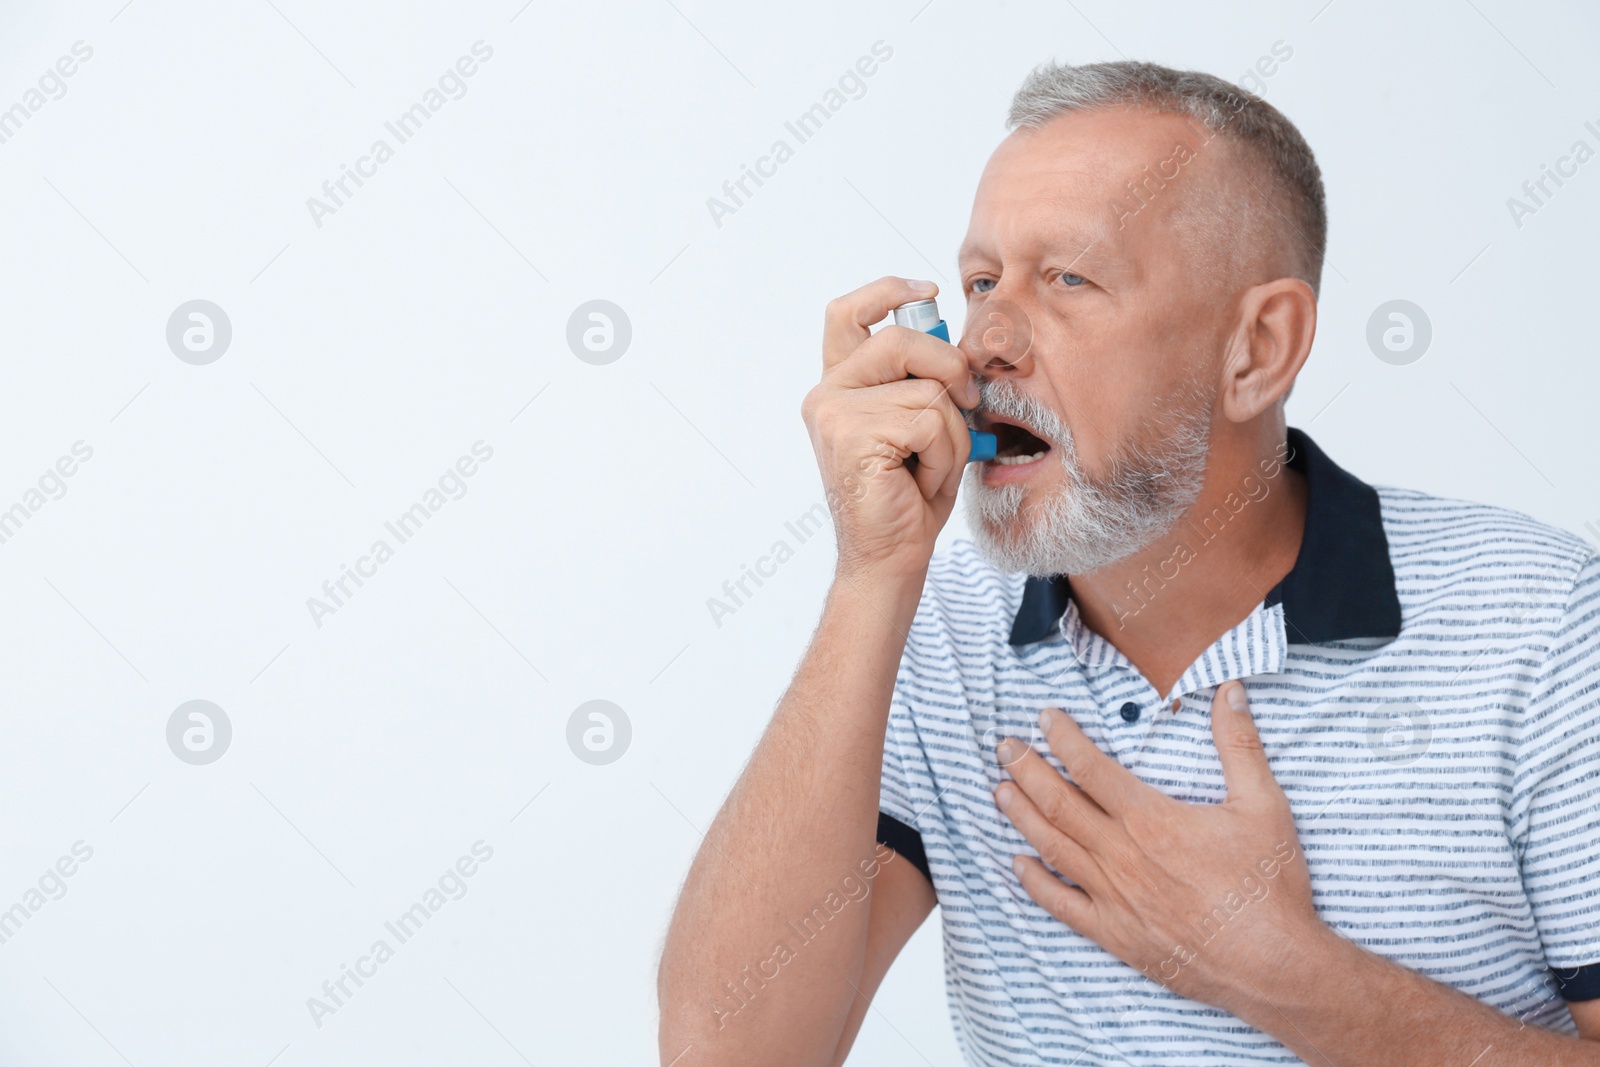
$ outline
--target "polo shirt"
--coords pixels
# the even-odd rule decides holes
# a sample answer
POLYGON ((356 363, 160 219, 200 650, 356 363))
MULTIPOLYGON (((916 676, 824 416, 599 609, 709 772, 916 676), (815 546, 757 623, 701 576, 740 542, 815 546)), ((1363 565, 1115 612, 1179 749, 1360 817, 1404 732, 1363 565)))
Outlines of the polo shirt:
MULTIPOLYGON (((1161 793, 1197 805, 1221 802, 1226 790, 1208 719, 1216 685, 1242 679, 1269 762, 1291 805, 1320 917, 1343 937, 1532 1024, 1575 1034, 1565 1001, 1600 998, 1600 562, 1584 540, 1509 510, 1364 483, 1339 467, 1303 432, 1289 428, 1286 465, 1305 476, 1308 513, 1295 567, 1237 624, 1200 655, 1168 693, 1157 693, 1127 658, 1080 619, 1068 580, 1000 573, 966 540, 934 556, 898 671, 884 743, 878 837, 930 877, 941 909, 948 997, 958 1042, 972 1064, 1174 1065, 1299 1064, 1285 1046, 1223 1011, 1180 997, 1051 916, 1025 893, 1010 866, 1014 854, 1038 855, 995 805, 992 792, 1006 776, 993 751, 1000 737, 1024 738, 1061 772, 1035 724, 1042 707, 1063 708, 1096 745, 1161 793)), ((1216 522, 1194 536, 1229 534, 1216 522)), ((1202 543, 1189 566, 1205 566, 1202 543)))

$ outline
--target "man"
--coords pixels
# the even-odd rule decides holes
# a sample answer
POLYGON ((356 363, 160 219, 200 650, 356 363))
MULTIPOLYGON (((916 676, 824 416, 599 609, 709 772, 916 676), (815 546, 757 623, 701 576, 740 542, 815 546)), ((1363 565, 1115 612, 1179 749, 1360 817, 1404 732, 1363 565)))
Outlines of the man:
POLYGON ((983 173, 959 264, 969 332, 959 348, 904 328, 868 329, 897 305, 934 294, 932 284, 885 278, 829 304, 822 379, 802 407, 835 515, 840 558, 819 627, 789 689, 694 862, 670 929, 659 978, 663 1061, 689 1065, 842 1063, 888 965, 936 903, 942 905, 947 979, 959 1043, 973 1064, 1600 1064, 1600 575, 1600 559, 1579 539, 1508 511, 1362 483, 1285 422, 1284 401, 1311 348, 1326 222, 1320 172, 1300 133, 1271 106, 1209 76, 1128 62, 1035 70, 1015 97, 1007 136, 983 173), (932 554, 963 481, 975 541, 932 554), (999 457, 968 468, 967 408, 999 437, 999 457))

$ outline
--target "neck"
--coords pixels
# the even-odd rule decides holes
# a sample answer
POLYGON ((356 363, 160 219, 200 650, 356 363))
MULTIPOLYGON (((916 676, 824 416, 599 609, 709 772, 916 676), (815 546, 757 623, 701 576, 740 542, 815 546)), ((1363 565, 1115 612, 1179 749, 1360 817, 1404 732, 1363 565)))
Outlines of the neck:
POLYGON ((1170 532, 1139 552, 1095 572, 1070 576, 1074 599, 1084 623, 1119 649, 1159 693, 1165 695, 1196 658, 1223 634, 1246 618, 1293 566, 1299 552, 1305 522, 1306 491, 1303 477, 1283 463, 1281 423, 1274 432, 1245 439, 1212 442, 1202 493, 1170 532))

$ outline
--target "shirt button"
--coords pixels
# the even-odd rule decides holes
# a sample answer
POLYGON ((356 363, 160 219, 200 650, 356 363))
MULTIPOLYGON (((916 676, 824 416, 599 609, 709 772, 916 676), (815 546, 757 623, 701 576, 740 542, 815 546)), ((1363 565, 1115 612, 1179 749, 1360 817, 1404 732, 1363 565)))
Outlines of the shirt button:
POLYGON ((1142 711, 1136 702, 1128 701, 1121 706, 1120 711, 1121 717, 1126 721, 1130 723, 1137 721, 1142 711))

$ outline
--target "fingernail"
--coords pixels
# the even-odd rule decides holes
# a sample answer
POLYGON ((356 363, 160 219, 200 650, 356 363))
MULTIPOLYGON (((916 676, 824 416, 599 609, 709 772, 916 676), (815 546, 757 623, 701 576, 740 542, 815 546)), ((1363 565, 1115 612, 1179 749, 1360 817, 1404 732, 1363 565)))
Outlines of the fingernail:
POLYGON ((935 287, 932 281, 907 279, 906 282, 907 287, 914 292, 924 293, 932 291, 935 287))
POLYGON ((1015 761, 1020 755, 1020 749, 1013 740, 1008 739, 1001 742, 997 747, 997 754, 1001 763, 1006 766, 1015 761))
POLYGON ((1012 801, 1014 796, 1014 787, 1008 783, 1002 783, 996 791, 996 800, 999 807, 1002 811, 1006 810, 1012 801))
POLYGON ((1235 712, 1247 712, 1248 705, 1243 683, 1232 682, 1227 697, 1228 704, 1235 712))
POLYGON ((1048 732, 1053 722, 1056 713, 1055 709, 1047 707, 1041 710, 1038 719, 1039 728, 1043 731, 1048 732))
POLYGON ((1022 856, 1018 855, 1013 858, 1012 865, 1013 872, 1020 878, 1022 876, 1024 868, 1022 856))

